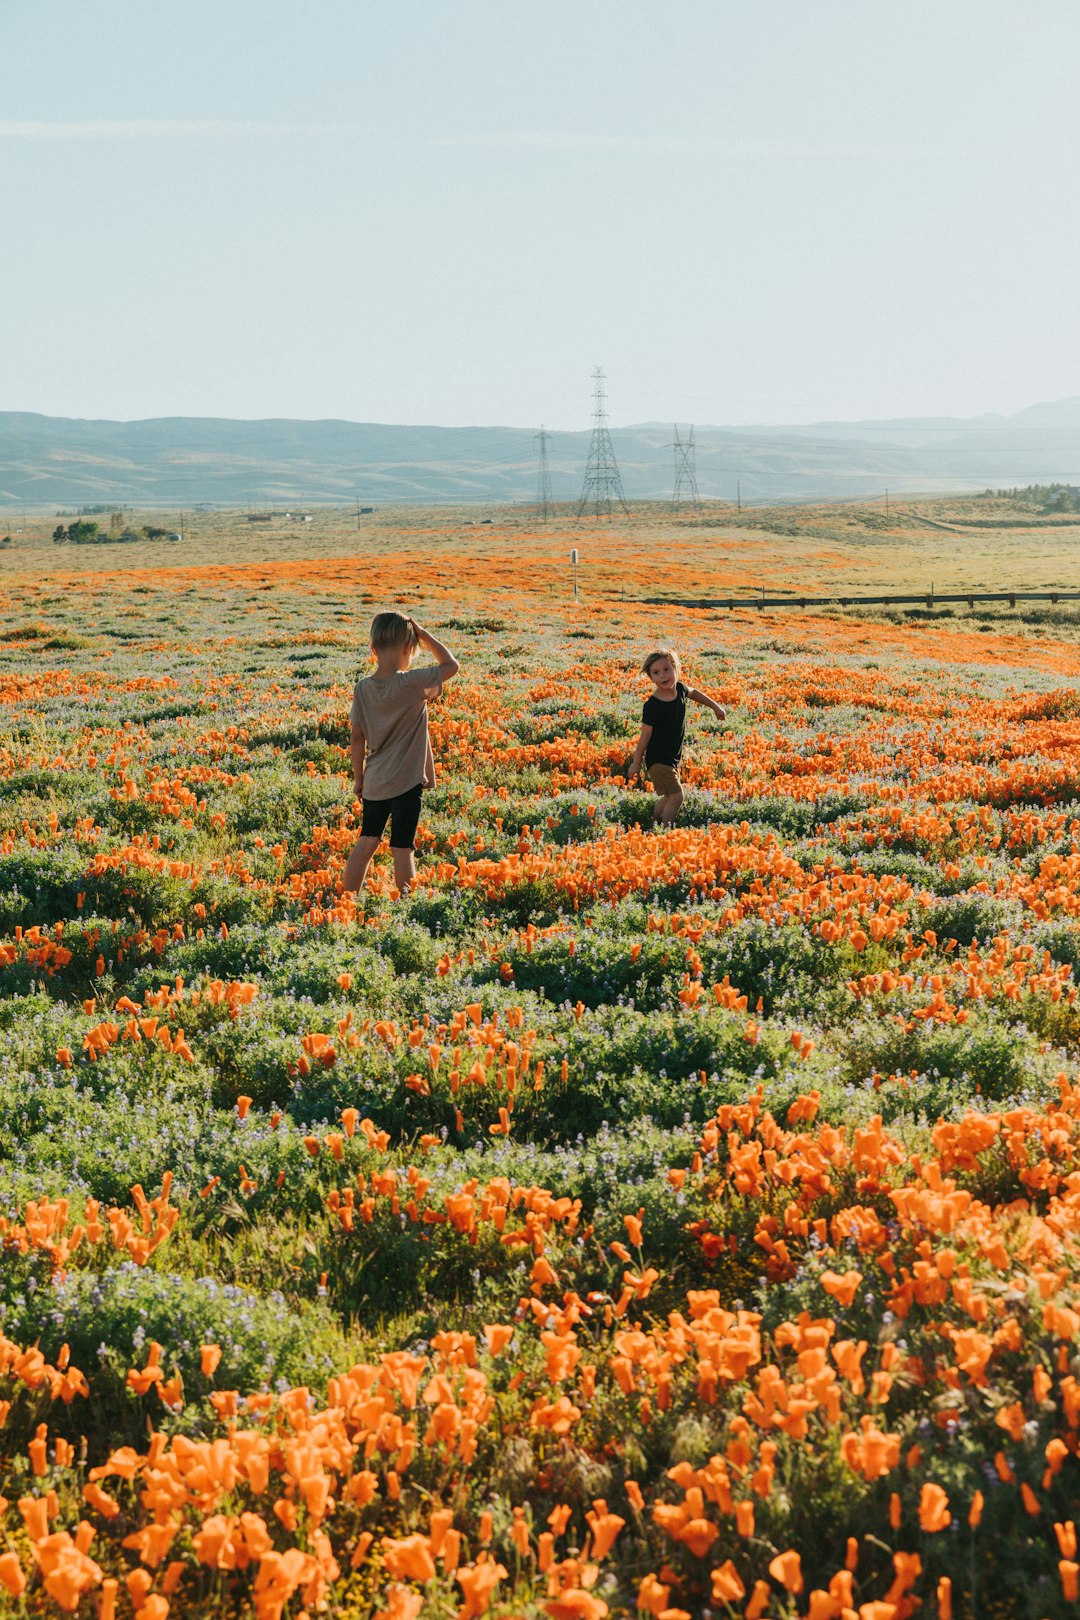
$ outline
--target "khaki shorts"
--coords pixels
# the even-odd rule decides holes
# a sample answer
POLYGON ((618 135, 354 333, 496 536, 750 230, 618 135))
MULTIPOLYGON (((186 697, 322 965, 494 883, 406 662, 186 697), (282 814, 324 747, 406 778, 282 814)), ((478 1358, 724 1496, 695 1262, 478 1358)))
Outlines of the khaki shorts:
POLYGON ((647 775, 653 787, 657 794, 664 797, 682 791, 682 785, 679 779, 676 768, 662 763, 655 763, 647 768, 647 775))

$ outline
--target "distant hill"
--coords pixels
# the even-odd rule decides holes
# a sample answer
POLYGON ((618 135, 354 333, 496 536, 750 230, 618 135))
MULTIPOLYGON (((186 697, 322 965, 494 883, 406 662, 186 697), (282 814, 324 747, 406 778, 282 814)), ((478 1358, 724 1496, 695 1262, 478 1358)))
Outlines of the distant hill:
MULTIPOLYGON (((346 504, 359 497, 364 504, 531 501, 536 495, 536 447, 532 430, 494 427, 459 428, 283 419, 251 420, 175 417, 126 422, 58 418, 30 413, 0 412, 0 504, 67 507, 112 502, 151 508, 195 505, 346 504)), ((967 490, 1051 482, 1080 482, 1080 396, 1028 408, 1013 415, 782 426, 696 427, 697 479, 702 497, 734 498, 737 480, 746 500, 854 498, 880 494, 967 490)), ((611 430, 627 498, 667 499, 673 491, 672 426, 649 423, 611 430)), ((580 493, 589 444, 589 432, 553 433, 550 452, 554 499, 575 500, 580 493)))

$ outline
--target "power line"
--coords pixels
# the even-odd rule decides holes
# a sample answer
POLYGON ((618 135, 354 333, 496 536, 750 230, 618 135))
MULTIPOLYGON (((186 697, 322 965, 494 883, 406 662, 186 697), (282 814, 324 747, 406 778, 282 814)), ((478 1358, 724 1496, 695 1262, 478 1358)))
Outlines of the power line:
POLYGON ((675 485, 672 499, 674 507, 679 508, 685 503, 697 510, 702 509, 696 481, 696 455, 693 424, 690 426, 688 440, 681 440, 677 423, 674 430, 675 485))
POLYGON ((539 440, 539 468, 537 502, 540 518, 546 519, 554 514, 554 503, 552 495, 550 471, 547 447, 553 436, 545 428, 542 423, 541 429, 534 436, 534 441, 539 440))
POLYGON ((594 390, 594 422, 582 493, 576 514, 579 519, 587 510, 595 516, 611 515, 615 501, 629 517, 617 463, 606 419, 605 377, 602 368, 596 367, 593 372, 594 390))

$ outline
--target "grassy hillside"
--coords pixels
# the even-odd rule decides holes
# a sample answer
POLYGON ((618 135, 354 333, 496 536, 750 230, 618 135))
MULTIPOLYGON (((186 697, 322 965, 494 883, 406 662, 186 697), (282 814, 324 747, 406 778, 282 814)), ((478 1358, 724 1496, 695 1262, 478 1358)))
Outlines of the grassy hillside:
MULTIPOLYGON (((0 412, 0 505, 81 505, 100 501, 141 505, 244 504, 369 501, 531 501, 537 488, 537 450, 533 430, 490 427, 447 428, 325 421, 165 418, 132 422, 76 420, 0 412)), ((865 497, 881 493, 1010 486, 1055 480, 1080 481, 1077 423, 1067 400, 1057 408, 974 421, 830 424, 797 428, 697 428, 697 481, 703 497, 733 499, 739 484, 747 500, 865 497)), ((631 499, 666 499, 675 480, 671 424, 645 424, 612 430, 626 496, 631 499)), ((550 444, 554 499, 575 501, 581 493, 590 434, 556 432, 550 444)))

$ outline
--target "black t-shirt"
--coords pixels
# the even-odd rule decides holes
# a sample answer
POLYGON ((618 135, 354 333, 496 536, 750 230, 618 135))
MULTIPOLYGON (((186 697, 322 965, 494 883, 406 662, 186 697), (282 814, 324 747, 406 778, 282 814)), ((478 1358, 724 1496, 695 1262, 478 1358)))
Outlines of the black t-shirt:
POLYGON ((673 767, 678 765, 682 753, 686 711, 687 687, 679 681, 676 686, 676 696, 671 700, 663 700, 654 695, 649 697, 643 705, 642 722, 652 727, 652 733, 646 748, 645 765, 664 764, 673 767))

